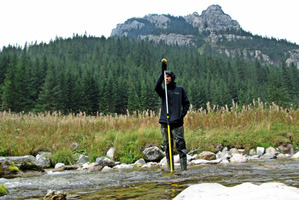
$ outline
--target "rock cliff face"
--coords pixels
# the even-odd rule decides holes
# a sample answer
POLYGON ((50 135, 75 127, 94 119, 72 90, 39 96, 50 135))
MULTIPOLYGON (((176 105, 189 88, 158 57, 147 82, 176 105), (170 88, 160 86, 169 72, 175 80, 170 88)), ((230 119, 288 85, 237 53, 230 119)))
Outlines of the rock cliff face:
MULTIPOLYGON (((189 24, 198 29, 198 33, 204 31, 217 31, 231 29, 237 29, 235 30, 241 29, 240 25, 236 20, 232 20, 230 16, 224 13, 219 5, 212 5, 202 12, 202 15, 200 15, 196 12, 190 15, 183 17, 186 24, 189 24)), ((133 31, 141 31, 143 29, 148 29, 152 28, 152 30, 146 32, 148 33, 153 32, 157 32, 156 28, 157 29, 168 29, 174 17, 167 15, 160 15, 152 14, 148 15, 141 19, 134 19, 128 20, 123 24, 118 24, 116 28, 112 30, 111 37, 119 37, 128 36, 129 33, 133 31), (147 25, 151 24, 152 26, 147 25)), ((148 39, 154 37, 146 37, 147 34, 139 39, 148 39)), ((165 40, 165 34, 160 34, 163 35, 160 40, 165 40)), ((186 38, 190 38, 190 34, 187 34, 186 38)), ((191 44, 191 40, 187 39, 191 44)), ((175 39, 171 41, 177 42, 175 39)), ((171 36, 175 35, 173 32, 171 36)), ((186 44, 183 41, 182 44, 186 44)), ((181 34, 181 39, 183 39, 182 36, 181 34)), ((160 35, 159 33, 155 35, 160 35)))
POLYGON ((280 65, 281 59, 285 59, 288 65, 294 64, 299 68, 299 49, 298 45, 294 45, 288 49, 283 50, 284 58, 272 59, 269 53, 275 47, 268 46, 269 51, 265 51, 265 48, 256 47, 259 40, 258 38, 250 33, 244 31, 236 20, 233 20, 229 15, 225 14, 219 5, 211 5, 199 15, 197 12, 183 17, 176 17, 169 15, 163 15, 151 14, 141 18, 134 18, 128 19, 124 24, 118 24, 116 28, 112 30, 111 37, 127 37, 132 39, 145 40, 157 42, 162 41, 170 45, 188 45, 197 47, 204 51, 204 47, 208 45, 214 49, 214 52, 231 57, 243 56, 244 59, 252 61, 258 60, 264 64, 269 64, 280 65), (235 44, 241 42, 245 43, 247 45, 240 46, 235 44), (227 45, 229 42, 235 42, 234 45, 227 45))
POLYGON ((184 17, 187 22, 193 25, 193 27, 197 27, 200 32, 203 31, 216 31, 228 29, 239 29, 241 28, 238 22, 234 20, 228 15, 224 13, 219 5, 212 5, 202 12, 201 16, 196 12, 190 15, 188 15, 184 17))

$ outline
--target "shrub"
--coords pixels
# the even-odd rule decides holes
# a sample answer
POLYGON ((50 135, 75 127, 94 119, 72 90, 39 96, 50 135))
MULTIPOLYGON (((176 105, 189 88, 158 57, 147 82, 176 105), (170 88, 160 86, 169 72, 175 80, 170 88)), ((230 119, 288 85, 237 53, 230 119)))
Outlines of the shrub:
POLYGON ((57 164, 58 163, 64 163, 66 165, 70 165, 75 163, 75 157, 73 153, 70 149, 65 148, 61 148, 63 149, 60 149, 55 153, 50 157, 52 158, 50 158, 53 165, 57 164))

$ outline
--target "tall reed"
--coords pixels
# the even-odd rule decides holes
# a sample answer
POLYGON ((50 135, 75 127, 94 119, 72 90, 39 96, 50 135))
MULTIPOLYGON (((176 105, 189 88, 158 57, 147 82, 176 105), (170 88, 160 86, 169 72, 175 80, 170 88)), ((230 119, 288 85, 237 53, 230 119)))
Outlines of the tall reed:
MULTIPOLYGON (((84 113, 64 115, 58 112, 33 114, 34 113, 13 113, 4 111, 0 113, 0 156, 16 156, 29 154, 33 154, 39 151, 50 151, 54 153, 62 149, 68 149, 76 153, 84 153, 89 155, 93 159, 99 156, 103 156, 110 147, 115 147, 115 159, 125 162, 132 162, 142 156, 142 151, 146 146, 155 145, 163 148, 161 133, 160 135, 159 115, 152 111, 137 112, 132 114, 122 115, 105 115, 99 114, 95 116, 89 116, 84 113)), ((292 143, 296 148, 299 144, 299 111, 292 108, 284 109, 274 104, 268 105, 263 103, 258 100, 249 105, 241 106, 233 102, 233 106, 229 108, 225 107, 211 106, 208 102, 207 109, 194 110, 192 107, 185 118, 185 135, 188 151, 196 149, 216 151, 218 147, 224 147, 224 146, 249 149, 258 146, 277 146, 284 143, 292 143)))

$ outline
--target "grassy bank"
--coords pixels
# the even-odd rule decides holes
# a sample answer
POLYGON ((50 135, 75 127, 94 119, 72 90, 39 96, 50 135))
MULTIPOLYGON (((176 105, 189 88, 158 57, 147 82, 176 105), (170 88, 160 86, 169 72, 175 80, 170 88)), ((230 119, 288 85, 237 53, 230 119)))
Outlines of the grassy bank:
MULTIPOLYGON (((107 150, 111 147, 115 147, 115 160, 129 163, 142 157, 142 152, 145 147, 151 145, 156 145, 162 147, 162 139, 158 122, 159 115, 153 112, 145 112, 132 115, 87 116, 83 113, 76 115, 62 115, 58 113, 28 114, 15 114, 7 112, 0 112, 0 156, 13 156, 33 154, 39 151, 52 151, 54 162, 63 161, 71 163, 74 160, 73 153, 84 153, 90 156, 92 162, 97 157, 105 155, 107 150), (72 143, 77 143, 79 147, 73 148, 72 143)), ((295 147, 299 146, 299 110, 290 109, 286 110, 275 105, 267 106, 260 102, 254 102, 251 105, 240 107, 236 105, 230 108, 220 108, 207 106, 207 110, 190 110, 185 119, 185 135, 188 151, 197 149, 214 151, 217 147, 222 146, 250 149, 258 146, 267 147, 272 146, 276 147, 283 143, 292 143, 295 147)))

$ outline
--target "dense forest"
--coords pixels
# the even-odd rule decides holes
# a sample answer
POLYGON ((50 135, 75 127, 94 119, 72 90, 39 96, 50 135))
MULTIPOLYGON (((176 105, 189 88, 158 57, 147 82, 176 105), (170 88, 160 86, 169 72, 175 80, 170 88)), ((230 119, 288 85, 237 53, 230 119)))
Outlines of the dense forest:
POLYGON ((232 59, 223 57, 200 54, 197 48, 193 47, 171 46, 161 43, 156 44, 151 42, 132 40, 125 38, 111 38, 74 35, 71 39, 56 38, 48 43, 32 44, 21 47, 11 46, 3 47, 0 53, 0 110, 9 110, 13 112, 33 112, 58 111, 64 114, 71 113, 85 112, 90 115, 99 113, 108 114, 113 113, 124 114, 128 112, 150 110, 158 110, 160 106, 160 100, 154 89, 156 81, 161 72, 160 59, 164 56, 168 61, 168 69, 175 71, 177 84, 184 86, 193 107, 197 109, 204 108, 209 101, 211 105, 226 106, 230 107, 234 102, 240 105, 249 104, 258 99, 269 104, 273 102, 284 107, 292 106, 299 107, 299 71, 295 65, 287 66, 283 59, 280 66, 265 66, 258 62, 247 62, 240 58, 232 59))

